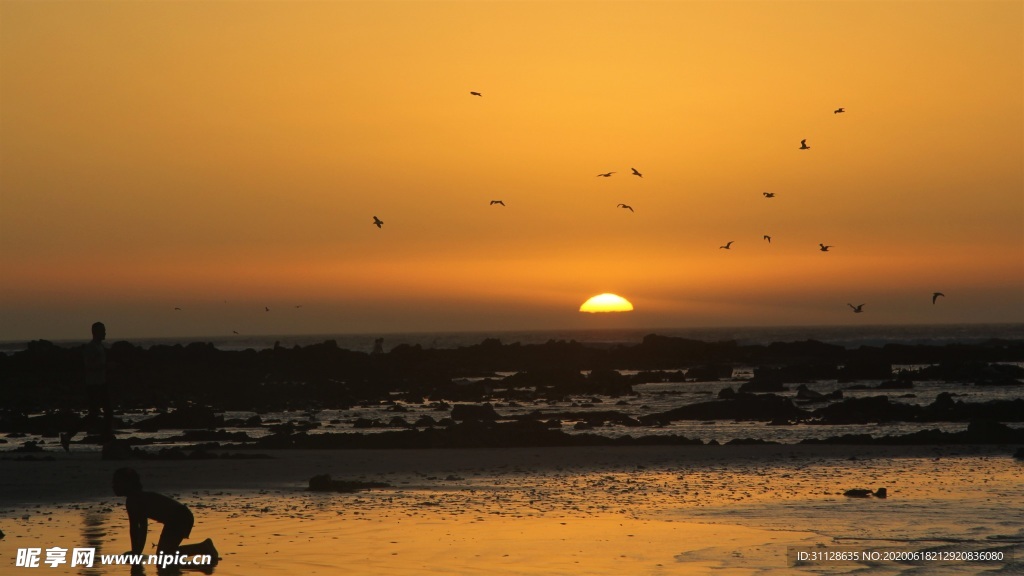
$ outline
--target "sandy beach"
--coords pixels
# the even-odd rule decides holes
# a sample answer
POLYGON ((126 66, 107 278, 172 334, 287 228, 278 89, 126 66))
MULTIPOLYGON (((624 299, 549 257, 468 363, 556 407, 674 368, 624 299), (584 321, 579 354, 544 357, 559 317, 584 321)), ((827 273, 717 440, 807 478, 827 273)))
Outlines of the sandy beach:
MULTIPOLYGON (((139 470, 146 488, 173 496, 191 507, 197 519, 190 543, 213 537, 222 559, 211 571, 220 575, 329 574, 341 569, 353 574, 745 574, 836 573, 974 573, 994 569, 1016 574, 1023 569, 1024 499, 1020 489, 1021 463, 1007 446, 969 447, 678 446, 674 447, 527 448, 476 450, 302 450, 263 452, 269 458, 120 462, 99 460, 93 452, 58 455, 52 460, 0 460, 0 558, 7 574, 33 570, 14 566, 18 549, 91 546, 108 555, 129 549, 124 503, 110 492, 110 476, 115 468, 130 464, 139 470), (953 551, 957 552, 1000 551, 1004 561, 834 562, 795 564, 790 556, 796 550, 868 550, 895 552, 953 551), (388 486, 350 493, 309 492, 308 480, 319 473, 347 481, 384 483, 388 486), (843 497, 847 489, 887 487, 888 499, 843 497)), ((42 567, 46 573, 102 574, 127 572, 123 566, 42 567)), ((150 526, 151 544, 160 526, 150 526)))

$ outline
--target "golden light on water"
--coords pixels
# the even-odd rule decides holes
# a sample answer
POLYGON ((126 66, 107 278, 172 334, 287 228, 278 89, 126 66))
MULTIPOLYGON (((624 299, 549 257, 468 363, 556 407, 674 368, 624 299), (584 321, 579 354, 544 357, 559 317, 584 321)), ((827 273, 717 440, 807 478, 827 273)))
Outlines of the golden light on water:
POLYGON ((628 312, 634 309, 632 304, 624 298, 615 294, 608 293, 604 293, 592 297, 582 304, 580 308, 580 312, 598 313, 611 312, 628 312))

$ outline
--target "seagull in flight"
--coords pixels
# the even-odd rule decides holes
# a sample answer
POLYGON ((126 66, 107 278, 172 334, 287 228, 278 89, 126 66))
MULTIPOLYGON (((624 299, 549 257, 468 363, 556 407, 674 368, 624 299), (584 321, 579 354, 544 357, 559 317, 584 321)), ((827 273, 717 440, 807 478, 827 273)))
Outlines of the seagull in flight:
POLYGON ((266 307, 265 305, 265 312, 269 312, 270 311, 269 307, 266 307))
POLYGON ((504 202, 501 200, 491 200, 489 205, 493 205, 498 204, 502 206, 505 206, 504 202))
POLYGON ((820 249, 820 251, 825 252, 829 251, 830 248, 834 246, 830 245, 824 245, 823 243, 819 243, 820 249))
POLYGON ((775 197, 775 193, 771 192, 763 192, 764 197, 769 198, 773 198, 775 197))
POLYGON ((848 306, 852 309, 854 313, 862 313, 863 311, 862 309, 865 304, 862 304, 855 306, 849 303, 848 302, 848 306))
POLYGON ((942 297, 946 296, 943 293, 939 292, 934 292, 932 296, 932 301, 933 305, 935 304, 938 297, 942 297))
POLYGON ((377 217, 378 216, 373 216, 373 224, 375 224, 378 228, 382 228, 383 223, 384 222, 377 217))
POLYGON ((725 244, 725 245, 718 247, 721 249, 731 249, 731 244, 735 241, 730 241, 725 244))
POLYGON ((470 91, 470 94, 474 96, 482 97, 482 94, 479 92, 474 91, 470 91))
POLYGON ((616 172, 612 171, 614 172, 609 172, 598 174, 597 177, 603 177, 607 178, 616 172))
POLYGON ((763 238, 764 239, 769 243, 771 243, 771 236, 769 235, 764 235, 763 238))
POLYGON ((810 148, 806 143, 806 139, 802 139, 804 140, 801 140, 801 144, 800 148, 801 150, 810 149, 810 148))
POLYGON ((834 114, 845 113, 845 110, 842 106, 834 111, 834 114))
POLYGON ((174 307, 174 311, 180 311, 183 310, 179 307, 174 307))
POLYGON ((637 170, 638 169, 632 168, 631 168, 633 176, 634 175, 642 178, 643 176, 644 175, 637 170))
POLYGON ((621 203, 616 206, 625 209, 627 209, 632 212, 634 212, 633 208, 631 206, 624 204, 621 203))

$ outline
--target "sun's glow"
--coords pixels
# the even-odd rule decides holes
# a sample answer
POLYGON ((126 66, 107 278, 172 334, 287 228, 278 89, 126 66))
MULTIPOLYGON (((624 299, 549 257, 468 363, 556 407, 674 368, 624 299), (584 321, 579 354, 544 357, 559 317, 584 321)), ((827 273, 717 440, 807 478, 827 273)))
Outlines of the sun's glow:
POLYGON ((599 313, 604 312, 625 312, 634 310, 633 306, 629 301, 622 297, 611 293, 604 293, 592 297, 582 304, 579 310, 582 312, 599 313))

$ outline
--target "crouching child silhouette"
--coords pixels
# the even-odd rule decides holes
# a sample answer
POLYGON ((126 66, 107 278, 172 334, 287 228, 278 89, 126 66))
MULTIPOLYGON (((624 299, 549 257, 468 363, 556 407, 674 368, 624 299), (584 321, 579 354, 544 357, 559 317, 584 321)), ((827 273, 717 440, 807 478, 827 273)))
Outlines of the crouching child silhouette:
POLYGON ((130 526, 131 554, 143 556, 148 533, 148 521, 152 519, 164 525, 157 544, 157 552, 170 557, 177 555, 189 557, 190 562, 195 555, 209 555, 213 564, 218 561, 218 555, 211 538, 197 544, 181 545, 182 541, 190 536, 194 521, 193 514, 187 506, 167 496, 154 492, 144 491, 138 474, 133 468, 120 468, 113 474, 112 487, 115 495, 126 497, 125 504, 130 526))

